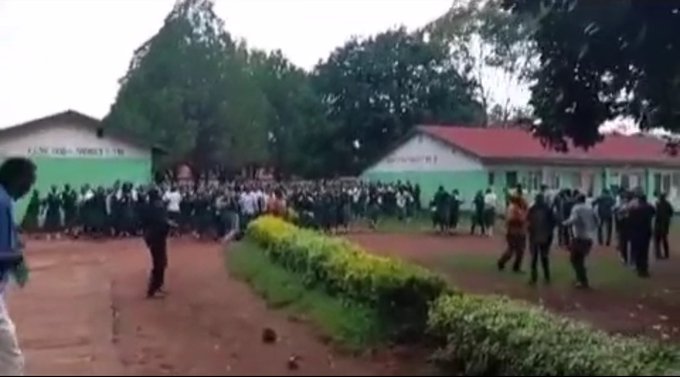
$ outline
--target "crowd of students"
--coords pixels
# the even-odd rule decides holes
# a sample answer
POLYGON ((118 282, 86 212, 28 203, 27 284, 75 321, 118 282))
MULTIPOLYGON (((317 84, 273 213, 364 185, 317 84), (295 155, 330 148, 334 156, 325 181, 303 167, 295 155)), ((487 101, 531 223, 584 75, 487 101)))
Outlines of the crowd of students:
POLYGON ((146 186, 134 186, 129 183, 116 183, 109 187, 92 187, 86 184, 77 191, 67 184, 62 187, 53 186, 44 197, 37 191, 33 192, 21 225, 23 231, 29 233, 43 233, 48 239, 66 235, 76 237, 86 236, 95 238, 139 236, 141 232, 141 222, 152 189, 157 189, 166 205, 169 219, 178 225, 172 234, 190 233, 199 238, 222 238, 232 230, 242 230, 251 219, 264 213, 274 213, 289 216, 303 226, 311 227, 330 232, 349 230, 352 222, 358 218, 366 219, 374 227, 383 215, 408 220, 420 209, 420 188, 407 182, 395 184, 369 184, 356 181, 328 180, 324 181, 300 181, 281 183, 263 181, 182 183, 170 182, 146 186))
POLYGON ((604 246, 609 246, 615 231, 617 242, 616 246, 624 264, 634 267, 640 277, 645 278, 650 276, 649 266, 650 248, 653 244, 655 254, 658 260, 668 259, 670 255, 668 237, 670 230, 674 209, 664 194, 658 194, 655 204, 649 203, 646 193, 638 189, 631 191, 621 190, 615 195, 609 190, 604 190, 600 196, 589 201, 586 195, 574 190, 563 190, 552 197, 545 188, 535 196, 533 203, 530 207, 519 188, 508 196, 509 204, 505 215, 507 248, 498 261, 498 267, 501 272, 512 259, 514 272, 521 272, 524 254, 528 244, 531 257, 531 283, 535 284, 538 277, 538 266, 540 261, 546 283, 550 283, 550 250, 556 233, 558 244, 570 250, 570 258, 579 288, 590 288, 586 264, 586 259, 596 242, 604 246))
MULTIPOLYGON (((234 233, 241 234, 250 220, 264 213, 272 213, 287 217, 302 226, 333 233, 348 231, 356 219, 364 219, 374 228, 381 218, 392 217, 407 221, 422 211, 420 187, 409 182, 385 184, 346 180, 325 180, 321 181, 299 181, 280 183, 266 181, 220 182, 214 181, 195 184, 168 182, 155 186, 134 186, 129 183, 117 183, 109 187, 93 188, 85 184, 78 192, 67 184, 60 190, 54 185, 44 198, 34 191, 21 226, 25 232, 44 232, 49 238, 65 234, 72 236, 111 237, 139 236, 142 228, 141 224, 151 188, 157 188, 171 220, 176 224, 173 234, 192 234, 198 238, 220 239, 234 233)), ((578 191, 565 189, 553 194, 544 187, 530 205, 519 187, 505 192, 503 208, 498 204, 499 198, 492 188, 477 192, 470 204, 471 234, 493 235, 496 220, 504 211, 507 248, 498 262, 499 270, 513 259, 513 270, 520 272, 527 247, 531 256, 531 282, 536 283, 539 262, 546 281, 550 280, 549 252, 556 237, 558 246, 567 247, 571 252, 571 261, 580 287, 589 286, 585 260, 595 242, 609 246, 615 234, 616 246, 624 263, 634 266, 641 277, 649 277, 649 250, 651 244, 658 259, 668 259, 670 255, 668 236, 674 209, 662 194, 654 205, 648 203, 646 195, 639 190, 612 192, 606 189, 599 197, 590 199, 578 191)), ((449 191, 440 186, 429 204, 433 227, 441 232, 456 231, 459 226, 464 201, 456 189, 449 191)))

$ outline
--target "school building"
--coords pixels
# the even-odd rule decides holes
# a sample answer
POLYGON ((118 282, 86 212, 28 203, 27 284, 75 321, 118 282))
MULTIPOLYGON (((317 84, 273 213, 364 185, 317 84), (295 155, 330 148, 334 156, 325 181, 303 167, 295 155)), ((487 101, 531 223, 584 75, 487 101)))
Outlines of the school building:
POLYGON ((543 183, 553 190, 564 188, 578 189, 585 193, 597 195, 605 188, 618 187, 629 189, 640 187, 651 196, 656 192, 666 192, 673 204, 680 205, 680 158, 665 153, 666 142, 655 137, 639 136, 607 135, 602 142, 587 150, 572 148, 565 154, 546 148, 526 130, 519 128, 477 128, 454 126, 419 126, 416 131, 389 154, 367 169, 361 176, 367 180, 384 182, 409 181, 421 185, 421 200, 426 204, 440 185, 450 191, 455 188, 459 190, 463 199, 469 203, 477 191, 492 187, 500 196, 506 187, 513 187, 519 183, 531 193, 537 191, 543 183))
MULTIPOLYGON (((128 181, 138 184, 151 182, 152 176, 152 162, 155 148, 120 133, 103 129, 100 120, 72 110, 59 113, 6 128, 0 130, 0 159, 11 157, 27 157, 34 161, 38 168, 36 188, 40 191, 42 197, 46 194, 51 185, 58 185, 60 189, 67 183, 78 190, 85 183, 93 186, 113 184, 117 180, 128 181)), ((22 213, 27 200, 23 200, 17 212, 22 213)))

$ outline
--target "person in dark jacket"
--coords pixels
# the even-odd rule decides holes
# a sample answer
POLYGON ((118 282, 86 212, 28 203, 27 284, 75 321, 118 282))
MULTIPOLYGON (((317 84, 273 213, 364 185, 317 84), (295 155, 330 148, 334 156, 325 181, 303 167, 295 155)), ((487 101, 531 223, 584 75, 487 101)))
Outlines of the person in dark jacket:
POLYGON ((673 206, 668 201, 666 195, 662 193, 659 196, 656 205, 656 213, 654 231, 654 241, 656 258, 660 260, 665 259, 669 259, 670 256, 668 236, 674 211, 673 206))
POLYGON ((648 203, 645 193, 636 193, 636 199, 631 206, 629 214, 629 225, 631 230, 630 235, 631 253, 633 257, 638 275, 643 278, 649 277, 649 250, 651 239, 653 234, 652 229, 652 224, 655 214, 655 210, 653 206, 648 203))
POLYGON ((480 231, 482 235, 486 234, 485 208, 484 194, 480 189, 476 194, 473 201, 474 209, 470 234, 474 236, 475 231, 478 226, 480 227, 480 231))
POLYGON ((165 281, 165 272, 167 265, 167 239, 171 225, 173 225, 168 218, 166 207, 158 190, 154 188, 149 191, 148 196, 148 201, 143 218, 144 240, 150 252, 152 260, 152 267, 147 292, 147 298, 162 297, 164 294, 163 289, 165 281))
POLYGON ((633 265, 633 257, 631 257, 630 236, 629 215, 631 204, 631 197, 630 193, 623 191, 620 195, 620 203, 614 208, 615 226, 617 238, 617 248, 620 254, 622 260, 625 265, 633 265))
POLYGON ((549 257, 549 253, 553 238, 554 231, 556 224, 556 219, 554 213, 546 201, 543 194, 536 195, 534 204, 530 208, 527 216, 528 226, 529 245, 531 256, 531 273, 530 284, 536 284, 538 276, 538 261, 540 260, 543 271, 544 280, 548 285, 551 280, 549 257))
POLYGON ((609 190, 605 189, 602 193, 593 203, 593 205, 596 209, 599 221, 598 226, 598 241, 601 246, 603 245, 610 246, 611 242, 613 226, 613 213, 616 202, 609 190))

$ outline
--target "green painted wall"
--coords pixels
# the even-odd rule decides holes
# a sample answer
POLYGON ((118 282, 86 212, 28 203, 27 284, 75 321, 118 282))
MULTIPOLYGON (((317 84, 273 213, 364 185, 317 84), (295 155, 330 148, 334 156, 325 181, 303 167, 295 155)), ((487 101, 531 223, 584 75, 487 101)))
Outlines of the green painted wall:
POLYGON ((379 181, 385 183, 392 183, 400 180, 403 182, 409 181, 413 184, 419 184, 421 188, 421 200, 423 205, 427 205, 440 185, 449 191, 457 188, 468 207, 477 191, 488 187, 488 173, 484 170, 476 170, 474 171, 454 171, 450 172, 444 171, 410 171, 390 172, 370 171, 364 174, 363 178, 374 182, 379 181))
MULTIPOLYGON (((94 186, 108 186, 119 180, 132 182, 136 184, 150 183, 152 168, 150 159, 126 159, 106 158, 102 159, 92 158, 33 158, 37 168, 37 181, 35 187, 40 193, 43 198, 53 184, 61 187, 67 183, 79 190, 82 185, 87 184, 94 186)), ((30 195, 17 203, 16 214, 18 221, 22 220, 30 195)))

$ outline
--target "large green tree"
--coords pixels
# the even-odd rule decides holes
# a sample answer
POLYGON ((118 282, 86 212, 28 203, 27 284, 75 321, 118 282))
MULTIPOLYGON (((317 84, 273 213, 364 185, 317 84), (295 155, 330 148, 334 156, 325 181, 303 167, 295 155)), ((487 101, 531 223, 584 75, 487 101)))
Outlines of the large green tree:
POLYGON ((423 28, 423 33, 433 40, 448 46, 451 61, 465 77, 474 83, 475 95, 485 108, 486 114, 484 123, 506 123, 526 112, 526 104, 518 103, 514 97, 520 87, 527 85, 537 64, 538 56, 535 43, 531 37, 537 23, 534 17, 525 13, 513 13, 502 7, 502 0, 469 0, 454 2, 447 12, 423 28))
POLYGON ((436 123, 443 124, 479 122, 483 112, 482 106, 473 99, 473 84, 461 75, 451 63, 445 45, 431 41, 427 41, 421 33, 408 33, 404 28, 389 31, 367 39, 353 39, 334 51, 327 60, 317 66, 314 73, 314 86, 326 108, 328 119, 334 125, 324 145, 324 163, 330 171, 346 174, 356 173, 384 153, 401 138, 412 130, 415 125, 423 123, 436 123))
POLYGON ((236 168, 267 161, 267 100, 251 77, 247 67, 248 52, 225 32, 222 20, 214 13, 212 0, 185 0, 177 3, 168 16, 159 32, 136 50, 127 73, 121 81, 121 87, 115 102, 105 120, 105 126, 133 132, 143 139, 163 146, 169 152, 167 162, 191 162, 198 170, 226 167, 236 168))
POLYGON ((327 124, 321 102, 312 89, 309 74, 294 65, 279 51, 268 53, 260 51, 250 51, 248 65, 252 75, 267 101, 269 107, 267 113, 267 128, 271 163, 279 175, 318 175, 323 173, 319 158, 315 158, 314 153, 319 151, 314 149, 322 139, 320 135, 327 131, 327 124))
POLYGON ((603 122, 620 116, 633 117, 643 129, 658 127, 673 131, 680 129, 680 1, 619 0, 615 1, 583 0, 505 0, 505 6, 516 14, 529 15, 538 19, 538 26, 531 37, 540 52, 540 64, 535 76, 536 81, 532 88, 532 104, 539 121, 536 128, 539 134, 560 150, 568 147, 565 137, 578 146, 589 147, 601 139, 598 129, 603 122))

